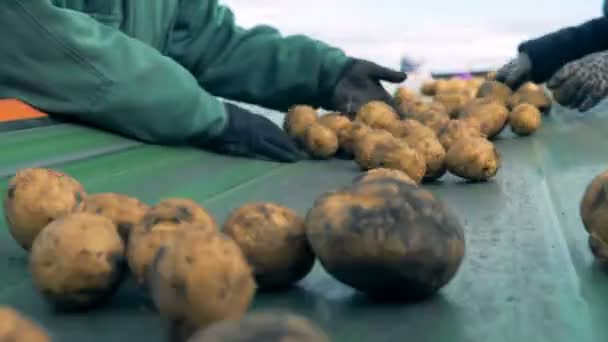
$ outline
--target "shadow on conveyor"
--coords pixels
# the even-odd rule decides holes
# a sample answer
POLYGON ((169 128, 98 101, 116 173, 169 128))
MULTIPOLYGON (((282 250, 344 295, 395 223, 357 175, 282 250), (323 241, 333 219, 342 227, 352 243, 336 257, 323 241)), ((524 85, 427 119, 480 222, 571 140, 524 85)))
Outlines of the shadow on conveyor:
POLYGON ((33 119, 23 120, 19 120, 3 122, 0 122, 0 133, 30 129, 34 128, 50 126, 59 124, 63 123, 62 121, 48 117, 33 119))

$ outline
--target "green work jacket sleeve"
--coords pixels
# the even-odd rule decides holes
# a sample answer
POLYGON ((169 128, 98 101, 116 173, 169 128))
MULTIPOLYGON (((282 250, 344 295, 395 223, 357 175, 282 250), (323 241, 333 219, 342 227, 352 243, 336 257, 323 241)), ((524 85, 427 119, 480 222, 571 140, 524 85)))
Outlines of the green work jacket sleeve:
POLYGON ((166 144, 181 144, 193 139, 205 140, 219 133, 226 124, 226 116, 222 102, 202 89, 193 75, 181 65, 148 45, 132 38, 112 27, 99 23, 85 14, 72 10, 55 7, 49 1, 37 0, 4 0, 0 13, 2 52, 0 56, 0 98, 16 98, 50 114, 62 115, 112 131, 148 142, 166 144))
POLYGON ((183 0, 168 49, 168 54, 174 58, 191 71, 201 85, 211 93, 218 96, 283 111, 293 104, 308 104, 321 107, 327 103, 348 59, 343 51, 311 38, 301 35, 282 36, 277 29, 264 25, 260 25, 247 30, 236 24, 234 15, 229 8, 219 5, 217 0, 183 0))

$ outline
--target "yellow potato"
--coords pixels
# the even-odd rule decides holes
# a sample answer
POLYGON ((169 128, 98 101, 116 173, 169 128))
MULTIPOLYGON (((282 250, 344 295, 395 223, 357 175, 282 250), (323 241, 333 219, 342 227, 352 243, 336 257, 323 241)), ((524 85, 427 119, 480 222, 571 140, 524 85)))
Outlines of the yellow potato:
POLYGON ((399 116, 393 108, 385 102, 379 101, 371 101, 360 108, 356 115, 356 120, 369 126, 376 129, 389 129, 395 122, 399 120, 399 116))
POLYGON ((303 137, 303 143, 306 149, 314 158, 321 159, 328 159, 334 156, 338 150, 339 142, 336 133, 329 128, 319 123, 313 123, 306 128, 303 137))
POLYGON ((473 181, 484 181, 494 177, 497 173, 501 165, 501 158, 493 143, 484 138, 473 137, 459 140, 449 148, 445 160, 448 171, 457 176, 473 181))
POLYGON ((512 131, 518 135, 522 136, 526 136, 532 134, 540 128, 542 119, 540 111, 534 106, 526 103, 522 103, 514 108, 509 117, 509 123, 512 131))
POLYGON ((51 342, 51 339, 46 330, 30 319, 24 316, 14 309, 7 306, 0 306, 0 341, 7 342, 51 342))
POLYGON ((290 108, 285 116, 285 119, 283 125, 284 130, 292 137, 298 139, 304 134, 304 132, 309 125, 317 121, 318 117, 317 112, 313 107, 306 105, 297 105, 290 108))

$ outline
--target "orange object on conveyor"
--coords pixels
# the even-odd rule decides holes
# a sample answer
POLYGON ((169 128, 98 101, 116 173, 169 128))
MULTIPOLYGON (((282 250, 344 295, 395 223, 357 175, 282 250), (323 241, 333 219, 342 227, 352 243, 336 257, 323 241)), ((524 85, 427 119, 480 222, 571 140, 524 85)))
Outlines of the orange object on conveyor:
POLYGON ((0 122, 5 122, 23 120, 28 120, 46 117, 48 115, 40 111, 21 101, 14 99, 0 99, 0 122))

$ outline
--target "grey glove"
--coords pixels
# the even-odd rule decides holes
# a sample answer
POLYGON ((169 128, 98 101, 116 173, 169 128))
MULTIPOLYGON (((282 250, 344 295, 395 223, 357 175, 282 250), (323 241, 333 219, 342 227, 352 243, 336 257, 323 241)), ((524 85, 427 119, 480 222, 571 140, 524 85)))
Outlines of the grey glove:
POLYGON ((524 83, 531 79, 532 68, 532 64, 531 60, 527 54, 522 52, 517 57, 513 59, 497 71, 496 78, 497 81, 504 83, 514 90, 520 87, 524 83))
POLYGON ((552 90, 554 96, 556 101, 563 106, 585 112, 592 108, 608 95, 608 52, 601 52, 588 55, 581 59, 569 63, 562 67, 547 83, 547 87, 552 90))

